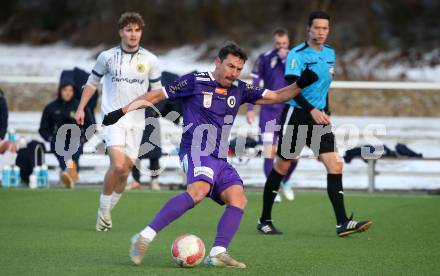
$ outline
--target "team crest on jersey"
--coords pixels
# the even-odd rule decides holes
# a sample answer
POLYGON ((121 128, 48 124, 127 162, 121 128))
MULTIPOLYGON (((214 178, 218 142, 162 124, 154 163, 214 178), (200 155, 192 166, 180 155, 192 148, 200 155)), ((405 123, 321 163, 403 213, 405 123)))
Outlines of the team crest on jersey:
POLYGON ((203 106, 206 108, 210 108, 212 104, 212 98, 213 94, 209 92, 202 92, 203 96, 203 106))
POLYGON ((236 100, 235 96, 229 96, 227 99, 227 103, 230 108, 231 108, 235 107, 236 101, 236 100))
POLYGON ((275 56, 271 59, 270 64, 270 65, 272 69, 275 68, 275 67, 277 63, 277 56, 275 56))
POLYGON ((144 64, 137 64, 136 68, 139 73, 144 73, 145 72, 145 68, 144 64))

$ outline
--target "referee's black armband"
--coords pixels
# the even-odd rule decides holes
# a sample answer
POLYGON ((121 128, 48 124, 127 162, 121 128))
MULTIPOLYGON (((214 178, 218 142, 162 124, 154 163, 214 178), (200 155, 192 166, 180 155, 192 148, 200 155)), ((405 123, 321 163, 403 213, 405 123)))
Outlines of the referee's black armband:
MULTIPOLYGON (((294 98, 293 98, 301 107, 303 109, 309 112, 313 109, 316 108, 308 102, 300 93, 299 95, 294 98)), ((299 78, 299 76, 293 75, 288 75, 284 77, 286 78, 285 79, 289 84, 290 85, 296 82, 299 78)))
POLYGON ((290 85, 296 82, 299 78, 299 76, 293 75, 288 75, 284 77, 286 78, 285 79, 288 83, 290 85))

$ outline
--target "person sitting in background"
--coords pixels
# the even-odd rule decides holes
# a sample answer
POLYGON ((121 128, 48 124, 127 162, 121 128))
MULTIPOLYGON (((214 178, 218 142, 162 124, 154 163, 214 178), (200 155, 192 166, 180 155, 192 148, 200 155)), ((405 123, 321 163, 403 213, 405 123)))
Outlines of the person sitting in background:
MULTIPOLYGON (((79 104, 78 100, 74 99, 74 81, 68 78, 62 78, 59 85, 57 98, 46 106, 43 112, 39 130, 40 135, 47 141, 50 142, 50 146, 51 150, 55 155, 59 163, 61 169, 60 176, 60 182, 62 182, 66 188, 71 189, 79 178, 78 174, 79 158, 83 151, 83 145, 85 142, 83 133, 93 120, 90 118, 86 118, 84 126, 80 126, 81 132, 80 146, 77 152, 73 154, 71 160, 67 160, 56 151, 56 139, 58 130, 65 124, 76 124, 74 115, 79 104)), ((71 132, 66 133, 64 148, 67 151, 70 144, 71 132)), ((89 114, 90 112, 85 113, 89 114)))
POLYGON ((8 140, 4 140, 7 132, 8 124, 8 108, 6 98, 4 97, 4 93, 2 89, 0 87, 0 154, 2 154, 6 152, 7 151, 16 152, 17 150, 16 144, 12 141, 8 140))

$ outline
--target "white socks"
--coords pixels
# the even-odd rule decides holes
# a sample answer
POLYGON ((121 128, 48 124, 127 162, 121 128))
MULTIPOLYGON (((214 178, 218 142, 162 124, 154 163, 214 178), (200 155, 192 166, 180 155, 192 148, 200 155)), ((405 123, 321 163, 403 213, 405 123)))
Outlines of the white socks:
POLYGON ((226 248, 220 246, 216 246, 212 248, 210 252, 210 256, 212 257, 224 252, 226 252, 226 248))
POLYGON ((150 242, 151 240, 152 242, 156 235, 157 234, 156 231, 151 228, 152 227, 147 226, 145 229, 140 232, 140 235, 145 238, 150 240, 150 242))
POLYGON ((100 197, 100 206, 99 204, 100 209, 106 209, 110 210, 111 206, 111 203, 112 195, 107 195, 101 194, 100 197))
POLYGON ((114 208, 118 202, 122 195, 122 193, 119 193, 113 192, 112 195, 107 195, 101 194, 100 197, 100 206, 98 206, 102 209, 106 209, 110 210, 114 208))
POLYGON ((122 195, 122 193, 119 193, 113 192, 111 196, 111 204, 110 208, 113 209, 115 207, 122 195))

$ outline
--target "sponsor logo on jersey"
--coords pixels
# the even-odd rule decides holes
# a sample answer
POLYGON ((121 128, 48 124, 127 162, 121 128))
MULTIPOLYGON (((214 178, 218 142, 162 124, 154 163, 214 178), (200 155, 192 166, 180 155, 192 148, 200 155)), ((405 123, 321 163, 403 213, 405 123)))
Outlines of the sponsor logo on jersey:
POLYGON ((226 96, 227 94, 227 89, 225 88, 216 87, 215 89, 215 93, 220 94, 226 96))
POLYGON ((207 176, 212 179, 213 179, 214 173, 212 169, 208 167, 204 166, 200 166, 202 167, 194 167, 194 177, 201 175, 203 175, 207 176))
POLYGON ((144 73, 145 72, 145 68, 144 64, 137 64, 136 68, 139 73, 144 73))
POLYGON ((257 90, 261 90, 261 88, 257 86, 255 86, 251 84, 246 84, 246 90, 250 90, 248 91, 251 92, 257 90))
POLYGON ((183 88, 187 85, 188 85, 188 81, 186 79, 181 81, 175 85, 170 85, 169 88, 167 92, 174 93, 178 90, 182 89, 183 88))
POLYGON ((136 83, 143 84, 145 80, 133 79, 118 77, 112 77, 112 82, 126 82, 132 84, 132 83, 136 83))
POLYGON ((234 107, 236 103, 236 99, 235 96, 229 96, 227 99, 227 103, 230 108, 233 108, 234 107))
POLYGON ((211 81, 211 79, 206 77, 196 77, 196 80, 199 81, 211 81))
POLYGON ((212 98, 213 94, 209 92, 203 92, 201 93, 205 96, 203 96, 203 106, 206 108, 210 108, 212 104, 212 98))

